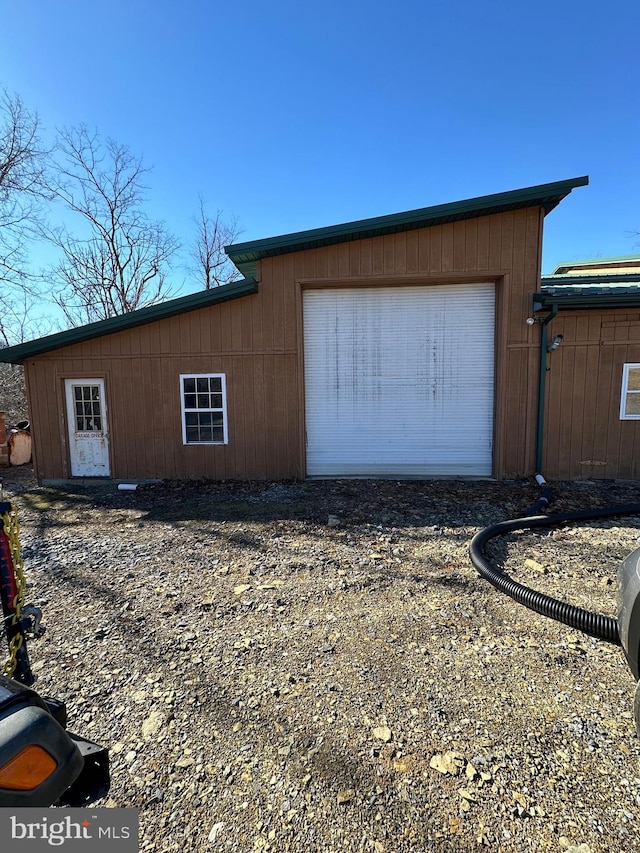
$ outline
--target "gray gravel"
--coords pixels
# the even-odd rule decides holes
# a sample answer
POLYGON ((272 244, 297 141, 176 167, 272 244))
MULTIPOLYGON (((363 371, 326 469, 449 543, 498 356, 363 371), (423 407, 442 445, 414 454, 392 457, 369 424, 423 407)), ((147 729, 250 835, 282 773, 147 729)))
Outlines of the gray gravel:
MULTIPOLYGON (((113 779, 109 797, 99 805, 139 807, 142 851, 466 851, 484 847, 492 851, 567 850, 582 853, 633 853, 640 848, 640 748, 631 713, 634 684, 620 649, 594 640, 519 607, 478 578, 467 557, 469 539, 480 527, 521 513, 538 495, 527 483, 377 482, 162 484, 120 493, 111 485, 68 491, 36 488, 27 470, 9 469, 4 488, 18 504, 30 597, 44 608, 46 633, 29 647, 40 690, 67 700, 73 729, 110 747, 113 779)), ((495 547, 495 556, 515 578, 576 604, 615 615, 616 570, 621 558, 640 545, 640 518, 510 536, 495 547)), ((640 490, 626 485, 559 484, 553 510, 640 501, 640 490)))

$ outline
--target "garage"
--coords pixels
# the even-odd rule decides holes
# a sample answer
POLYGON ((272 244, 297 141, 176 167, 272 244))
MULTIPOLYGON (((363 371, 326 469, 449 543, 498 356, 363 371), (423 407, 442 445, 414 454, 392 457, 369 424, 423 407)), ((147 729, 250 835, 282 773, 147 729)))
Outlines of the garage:
POLYGON ((633 347, 620 348, 620 335, 632 336, 635 317, 621 312, 615 330, 572 320, 563 296, 539 291, 544 218, 587 177, 551 183, 226 246, 227 253, 244 279, 0 350, 0 362, 23 364, 28 386, 35 466, 40 482, 81 476, 74 440, 97 444, 81 452, 98 451, 98 415, 106 448, 101 474, 116 479, 302 480, 306 477, 452 477, 511 479, 537 474, 539 451, 546 453, 545 477, 555 477, 571 457, 570 477, 608 460, 606 477, 628 476, 638 420, 620 420, 620 391, 609 395, 614 370, 640 361, 633 347), (540 429, 544 315, 565 335, 563 346, 549 358, 547 428, 540 429), (600 384, 595 385, 591 355, 584 356, 584 342, 599 347, 604 363, 600 384), (584 382, 597 389, 598 405, 588 408, 584 382), (82 405, 69 402, 68 389, 78 386, 82 405), (77 421, 75 438, 67 428, 70 416, 77 421), (539 310, 539 322, 525 322, 539 310), (569 341, 577 341, 574 360, 569 341))
POLYGON ((349 476, 357 477, 492 476, 495 336, 495 285, 492 281, 461 284, 308 289, 303 292, 304 357, 307 475, 320 477, 349 476))

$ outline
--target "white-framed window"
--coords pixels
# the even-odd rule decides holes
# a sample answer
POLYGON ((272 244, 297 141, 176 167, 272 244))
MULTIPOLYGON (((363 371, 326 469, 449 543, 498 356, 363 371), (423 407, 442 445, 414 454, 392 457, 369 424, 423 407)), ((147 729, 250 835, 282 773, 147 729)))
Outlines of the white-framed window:
POLYGON ((180 374, 180 386, 182 417, 183 444, 228 444, 226 397, 226 379, 224 374, 180 374))
POLYGON ((640 363, 628 363, 623 366, 620 418, 624 420, 640 420, 640 363))

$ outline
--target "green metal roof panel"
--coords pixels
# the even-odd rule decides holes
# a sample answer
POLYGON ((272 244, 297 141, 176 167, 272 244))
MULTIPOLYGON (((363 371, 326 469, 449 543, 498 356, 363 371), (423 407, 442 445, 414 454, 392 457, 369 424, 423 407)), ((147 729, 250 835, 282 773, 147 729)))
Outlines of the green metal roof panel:
POLYGON ((547 286, 543 287, 542 292, 534 294, 533 299, 535 311, 555 305, 560 309, 593 309, 635 307, 640 306, 640 283, 634 284, 603 286, 592 285, 582 286, 565 286, 557 287, 547 286))
POLYGON ((603 273, 599 274, 561 275, 541 276, 541 283, 543 292, 550 287, 560 287, 568 289, 577 287, 596 286, 604 288, 622 285, 632 285, 640 281, 640 273, 603 273))
POLYGON ((121 315, 74 328, 11 347, 0 349, 0 362, 13 363, 21 363, 30 357, 106 335, 122 331, 195 310, 256 293, 259 287, 255 280, 245 279, 163 302, 121 315))
POLYGON ((534 206, 541 206, 547 214, 575 188, 588 185, 589 178, 584 176, 559 182, 551 183, 394 214, 357 221, 226 246, 225 250, 233 262, 245 275, 252 270, 254 274, 257 261, 263 258, 351 241, 390 234, 534 206))

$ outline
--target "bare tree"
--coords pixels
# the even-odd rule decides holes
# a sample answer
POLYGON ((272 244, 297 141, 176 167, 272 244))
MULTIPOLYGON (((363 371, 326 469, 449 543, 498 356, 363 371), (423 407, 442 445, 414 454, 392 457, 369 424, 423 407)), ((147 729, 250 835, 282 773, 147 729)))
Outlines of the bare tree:
POLYGON ((190 256, 192 262, 188 269, 205 290, 232 282, 240 277, 240 273, 225 253, 224 247, 234 242, 240 232, 236 220, 226 223, 222 219, 222 212, 218 210, 214 219, 210 218, 207 214, 203 197, 199 194, 199 213, 194 219, 197 229, 196 237, 192 245, 190 256))
POLYGON ((55 177, 50 186, 55 197, 80 219, 84 231, 72 235, 65 225, 49 232, 49 237, 62 252, 63 258, 53 271, 55 286, 53 297, 72 326, 130 312, 172 296, 167 280, 169 264, 179 245, 161 222, 149 220, 143 208, 145 197, 144 175, 149 171, 128 147, 109 139, 103 140, 97 133, 81 127, 60 132, 55 177))
POLYGON ((42 199, 46 197, 44 175, 49 152, 42 146, 38 116, 26 109, 19 97, 3 92, 0 96, 0 342, 6 345, 23 339, 27 333, 29 309, 32 305, 33 276, 29 273, 27 246, 31 240, 36 238, 36 228, 40 219, 42 199))

